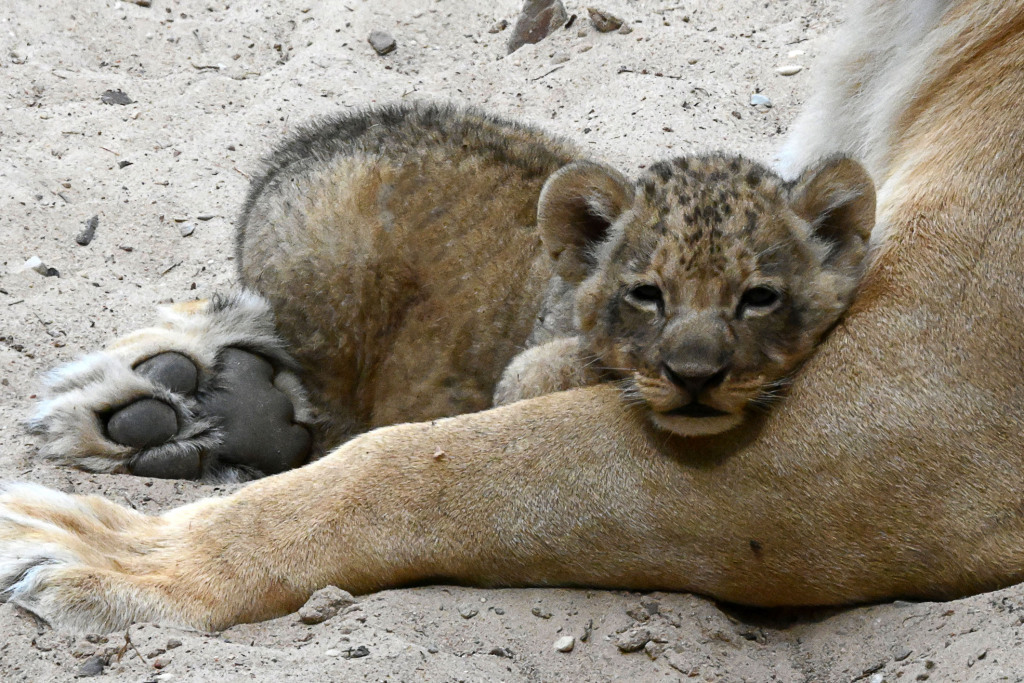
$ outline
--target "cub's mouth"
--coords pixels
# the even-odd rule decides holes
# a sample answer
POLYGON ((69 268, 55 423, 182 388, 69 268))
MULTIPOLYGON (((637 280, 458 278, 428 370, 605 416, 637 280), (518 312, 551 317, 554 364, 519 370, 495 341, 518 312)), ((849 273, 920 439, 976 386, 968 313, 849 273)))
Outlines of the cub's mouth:
POLYGON ((728 416, 732 414, 727 412, 696 401, 694 401, 686 405, 667 411, 660 414, 671 417, 700 418, 708 418, 728 416))

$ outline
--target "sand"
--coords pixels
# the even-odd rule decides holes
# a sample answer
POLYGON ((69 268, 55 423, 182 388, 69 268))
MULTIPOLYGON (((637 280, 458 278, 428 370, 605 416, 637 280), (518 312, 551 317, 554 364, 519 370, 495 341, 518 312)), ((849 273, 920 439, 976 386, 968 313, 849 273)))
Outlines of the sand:
MULTIPOLYGON (((508 30, 489 32, 501 19, 514 24, 519 0, 280 0, 153 1, 149 8, 121 0, 9 2, 0 3, 0 208, 0 477, 36 481, 68 491, 97 492, 141 510, 155 511, 230 488, 86 474, 44 463, 20 422, 30 411, 42 372, 149 321, 155 304, 205 297, 232 284, 231 225, 257 160, 270 144, 310 117, 373 103, 416 98, 451 99, 529 121, 583 143, 590 152, 632 174, 659 157, 724 148, 769 161, 813 82, 817 61, 837 23, 837 3, 827 0, 755 1, 601 0, 597 6, 624 19, 632 32, 595 32, 583 4, 567 0, 572 25, 506 56, 508 30), (374 29, 393 35, 398 49, 380 57, 366 40, 374 29), (81 247, 75 239, 91 216, 99 217, 94 241, 81 247), (60 275, 19 270, 32 256, 60 275), (772 108, 749 104, 755 92, 769 97, 772 108), (776 73, 785 64, 803 67, 793 76, 776 73)), ((11 605, 0 605, 0 681, 57 681, 98 669, 109 680, 508 681, 700 680, 799 681, 1024 680, 1020 627, 1024 614, 1024 591, 1019 587, 948 603, 902 603, 793 614, 736 610, 690 595, 570 590, 482 590, 430 587, 377 593, 320 625, 303 625, 295 615, 210 635, 144 623, 115 634, 72 635, 53 630, 11 605), (575 638, 569 653, 553 649, 565 635, 575 638)))

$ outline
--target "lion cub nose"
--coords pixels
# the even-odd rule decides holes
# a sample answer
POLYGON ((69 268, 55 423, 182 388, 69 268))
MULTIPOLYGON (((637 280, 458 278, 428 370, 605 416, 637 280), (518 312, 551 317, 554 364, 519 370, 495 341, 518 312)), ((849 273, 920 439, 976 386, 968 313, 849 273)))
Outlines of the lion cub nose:
POLYGON ((698 363, 690 363, 672 366, 667 363, 662 363, 662 372, 666 379, 687 392, 692 400, 697 400, 698 396, 704 391, 719 385, 723 382, 728 372, 728 367, 723 365, 712 366, 698 363))

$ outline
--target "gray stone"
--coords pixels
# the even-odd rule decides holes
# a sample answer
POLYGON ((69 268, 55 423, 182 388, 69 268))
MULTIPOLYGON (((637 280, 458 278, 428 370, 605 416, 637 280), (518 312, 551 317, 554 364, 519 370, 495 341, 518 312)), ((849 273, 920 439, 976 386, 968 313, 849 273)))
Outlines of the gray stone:
POLYGON ((553 646, 556 651, 563 652, 569 652, 573 650, 575 643, 575 638, 572 636, 564 636, 555 641, 553 646))
POLYGON ((334 586, 328 586, 315 592, 298 612, 299 619, 304 623, 312 625, 321 623, 335 616, 343 609, 356 603, 355 598, 348 592, 334 586))
POLYGON ((619 650, 625 653, 637 652, 642 649, 651 639, 651 635, 649 630, 645 628, 634 628, 626 631, 617 638, 616 643, 619 650))
POLYGON ((623 27, 623 20, 605 11, 590 7, 589 6, 588 11, 591 23, 598 31, 604 33, 614 31, 623 27))
POLYGON ((753 106, 763 106, 768 108, 773 107, 771 99, 764 95, 759 93, 756 93, 752 95, 751 94, 750 103, 753 106))
POLYGON ((396 50, 397 46, 396 41, 392 35, 384 31, 375 30, 369 34, 368 41, 378 55, 384 56, 396 50))
POLYGON ((511 53, 526 44, 538 43, 555 30, 565 25, 568 19, 568 15, 561 0, 526 0, 507 43, 507 52, 511 53))

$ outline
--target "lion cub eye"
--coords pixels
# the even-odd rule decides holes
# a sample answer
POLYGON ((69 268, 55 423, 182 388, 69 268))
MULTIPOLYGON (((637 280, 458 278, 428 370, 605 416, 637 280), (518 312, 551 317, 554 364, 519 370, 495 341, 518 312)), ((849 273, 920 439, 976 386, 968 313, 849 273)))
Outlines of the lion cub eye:
POLYGON ((641 308, 648 308, 655 306, 660 309, 663 305, 663 299, 661 290, 655 285, 646 284, 633 287, 626 294, 626 299, 632 304, 641 308))
POLYGON ((768 287, 762 286, 755 286, 745 291, 741 298, 739 305, 739 313, 742 314, 745 310, 752 309, 755 311, 767 309, 775 305, 778 301, 780 297, 778 292, 768 287))

